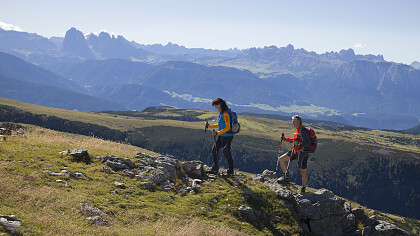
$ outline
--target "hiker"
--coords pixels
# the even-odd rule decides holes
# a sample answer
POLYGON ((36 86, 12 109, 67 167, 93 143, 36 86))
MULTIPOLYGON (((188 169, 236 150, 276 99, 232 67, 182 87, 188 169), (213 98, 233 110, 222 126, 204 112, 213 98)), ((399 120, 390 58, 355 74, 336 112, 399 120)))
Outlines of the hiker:
POLYGON ((283 140, 287 142, 293 143, 293 149, 279 157, 279 161, 284 175, 280 181, 284 183, 290 182, 289 176, 287 172, 287 162, 293 160, 298 159, 298 166, 300 170, 302 177, 302 185, 301 192, 305 192, 308 178, 307 173, 307 162, 309 154, 306 149, 310 144, 310 137, 309 130, 305 127, 303 127, 301 118, 298 114, 292 117, 292 124, 296 129, 294 133, 294 138, 285 138, 282 136, 283 140))
POLYGON ((213 130, 214 139, 217 134, 218 136, 213 145, 212 151, 213 159, 213 163, 211 171, 209 173, 217 174, 219 170, 218 155, 219 149, 223 147, 223 153, 227 160, 228 164, 228 168, 227 175, 229 176, 233 175, 234 171, 233 160, 231 152, 231 143, 233 139, 233 134, 231 130, 231 119, 230 115, 231 113, 229 108, 224 100, 220 98, 217 98, 212 101, 212 105, 219 111, 218 122, 219 123, 210 125, 206 122, 206 128, 218 128, 218 131, 213 130))

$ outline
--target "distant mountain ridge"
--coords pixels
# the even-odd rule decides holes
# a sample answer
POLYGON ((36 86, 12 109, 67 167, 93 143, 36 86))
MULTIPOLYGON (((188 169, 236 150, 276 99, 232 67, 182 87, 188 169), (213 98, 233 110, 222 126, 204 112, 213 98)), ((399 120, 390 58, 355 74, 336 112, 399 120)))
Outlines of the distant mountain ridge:
POLYGON ((414 69, 420 70, 420 62, 416 61, 413 62, 409 65, 413 67, 416 68, 414 69))
MULTIPOLYGON (((32 47, 25 48, 24 44, 49 41, 37 35, 32 43, 28 33, 21 33, 22 42, 17 50, 10 42, 2 50, 44 67, 91 90, 97 96, 104 96, 97 91, 108 91, 104 86, 118 85, 119 90, 127 88, 127 95, 142 87, 139 91, 148 88, 170 95, 174 100, 160 99, 167 96, 158 96, 152 104, 174 104, 173 106, 185 108, 207 108, 209 100, 217 96, 226 98, 238 111, 289 115, 295 113, 309 116, 309 118, 346 121, 347 124, 378 129, 407 129, 419 124, 420 112, 420 96, 417 92, 420 88, 420 72, 412 66, 385 61, 382 55, 356 55, 352 49, 319 54, 301 49, 295 49, 293 45, 282 47, 271 46, 260 48, 222 50, 190 49, 176 44, 158 45, 144 45, 128 41, 122 36, 111 36, 104 31, 98 35, 90 34, 85 37, 81 31, 71 28, 63 39, 57 38, 51 38, 48 50, 36 50, 32 47), (137 86, 132 89, 125 85, 137 86)), ((16 33, 9 31, 0 31, 1 39, 16 37, 16 33)), ((140 104, 143 97, 135 96, 138 101, 129 104, 140 104)))
POLYGON ((0 97, 14 99, 25 102, 40 105, 73 110, 88 111, 94 111, 127 110, 125 106, 96 97, 94 97, 84 94, 84 89, 74 82, 44 69, 24 61, 12 55, 0 52, 0 97))
POLYGON ((69 89, 74 91, 81 92, 82 88, 76 83, 44 69, 29 63, 17 57, 13 56, 9 54, 0 52, 0 74, 13 78, 29 82, 46 84, 48 85, 52 85, 66 89, 69 89))

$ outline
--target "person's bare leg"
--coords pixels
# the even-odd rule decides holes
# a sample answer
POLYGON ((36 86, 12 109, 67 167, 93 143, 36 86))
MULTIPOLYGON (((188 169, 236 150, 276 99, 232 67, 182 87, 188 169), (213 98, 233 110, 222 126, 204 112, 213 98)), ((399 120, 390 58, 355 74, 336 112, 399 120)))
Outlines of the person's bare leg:
POLYGON ((287 154, 288 153, 283 154, 279 159, 280 165, 283 172, 283 174, 285 174, 287 169, 287 163, 290 158, 287 154))
POLYGON ((308 179, 307 173, 307 169, 300 169, 300 170, 302 177, 302 187, 306 187, 308 179))

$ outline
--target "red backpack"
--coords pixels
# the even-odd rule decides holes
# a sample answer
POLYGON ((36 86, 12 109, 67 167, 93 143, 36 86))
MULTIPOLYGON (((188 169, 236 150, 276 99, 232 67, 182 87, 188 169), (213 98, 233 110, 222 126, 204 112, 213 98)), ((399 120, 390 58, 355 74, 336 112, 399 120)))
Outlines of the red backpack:
POLYGON ((314 153, 316 151, 317 145, 317 138, 314 130, 310 127, 306 127, 306 129, 308 129, 310 137, 310 144, 306 149, 305 151, 309 153, 314 153))

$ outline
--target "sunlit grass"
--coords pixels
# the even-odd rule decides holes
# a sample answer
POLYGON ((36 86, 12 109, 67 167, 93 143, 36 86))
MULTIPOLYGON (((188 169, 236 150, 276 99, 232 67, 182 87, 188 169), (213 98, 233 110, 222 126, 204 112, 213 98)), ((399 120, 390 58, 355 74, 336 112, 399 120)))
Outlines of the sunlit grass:
MULTIPOLYGON (((90 137, 59 132, 28 125, 25 125, 26 131, 24 136, 8 136, 7 142, 0 142, 0 213, 6 215, 16 215, 24 222, 20 232, 26 235, 219 235, 264 235, 270 232, 267 228, 258 229, 249 223, 240 220, 235 214, 241 204, 251 204, 243 198, 244 189, 231 181, 219 179, 214 182, 205 184, 199 192, 182 197, 173 192, 155 191, 150 192, 138 186, 142 180, 128 177, 120 173, 108 175, 100 171, 103 166, 98 158, 106 154, 128 157, 133 160, 137 152, 146 152, 154 155, 158 154, 137 147, 90 137), (104 213, 101 217, 113 224, 108 227, 91 225, 80 212, 80 202, 87 202, 101 209, 104 213), (93 160, 92 164, 72 162, 67 155, 60 155, 59 151, 86 147, 93 160), (68 187, 62 182, 56 182, 57 178, 65 181, 65 177, 58 177, 45 174, 43 170, 58 172, 64 169, 73 172, 81 172, 87 177, 82 179, 67 179, 68 187), (127 189, 119 189, 114 185, 115 181, 125 182, 127 189)), ((281 211, 285 217, 284 222, 276 224, 277 229, 294 234, 303 233, 297 223, 283 206, 281 201, 277 199, 274 193, 265 189, 265 187, 249 181, 247 186, 270 202, 271 207, 262 206, 266 212, 281 211)))

